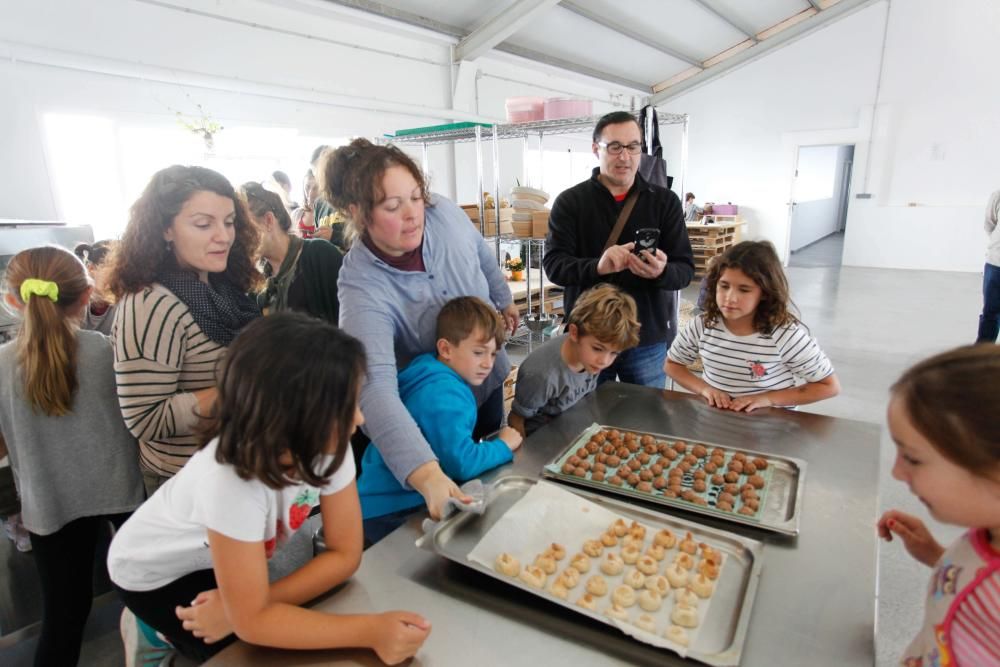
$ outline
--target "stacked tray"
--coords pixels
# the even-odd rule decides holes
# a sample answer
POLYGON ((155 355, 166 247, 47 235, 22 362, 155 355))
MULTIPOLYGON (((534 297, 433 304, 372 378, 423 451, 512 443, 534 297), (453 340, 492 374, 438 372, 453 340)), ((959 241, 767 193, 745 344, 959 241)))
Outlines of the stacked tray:
POLYGON ((712 665, 738 666, 761 569, 761 543, 726 532, 709 528, 581 490, 573 490, 530 478, 512 476, 500 478, 489 488, 485 514, 459 513, 429 527, 417 545, 574 612, 613 626, 640 642, 667 649, 712 665), (612 571, 605 563, 636 547, 644 552, 635 565, 612 571), (634 588, 638 602, 616 606, 618 588, 634 588), (632 581, 644 558, 657 573, 647 575, 646 585, 632 581), (652 593, 654 579, 661 579, 662 604, 652 593), (693 626, 676 616, 679 607, 693 616, 693 626), (688 567, 691 577, 678 583, 673 575, 688 567), (580 565, 581 549, 592 554, 590 564, 580 565), (585 572, 570 572, 579 581, 567 586, 566 573, 575 569, 585 572), (591 579, 600 579, 607 589, 593 590, 591 579))
POLYGON ((679 508, 789 535, 797 535, 806 465, 802 460, 682 439, 678 437, 594 424, 585 430, 543 470, 543 476, 598 490, 679 508))

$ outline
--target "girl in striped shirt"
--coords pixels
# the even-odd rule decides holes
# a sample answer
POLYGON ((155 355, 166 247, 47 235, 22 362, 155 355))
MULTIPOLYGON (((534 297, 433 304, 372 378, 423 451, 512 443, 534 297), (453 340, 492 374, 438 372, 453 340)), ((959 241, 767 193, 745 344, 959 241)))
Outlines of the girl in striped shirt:
POLYGON ((969 531, 946 549, 936 541, 920 519, 892 509, 878 520, 878 534, 887 541, 899 536, 909 554, 932 569, 923 626, 899 661, 905 667, 942 667, 1000 664, 1000 412, 988 407, 996 400, 996 378, 1000 372, 1000 348, 992 344, 962 347, 925 360, 906 372, 893 387, 888 409, 888 427, 898 450, 892 476, 905 482, 937 521, 969 527, 969 531))
POLYGON ((690 322, 678 335, 671 346, 664 368, 666 374, 687 390, 700 395, 715 407, 749 412, 760 407, 801 405, 832 397, 839 393, 839 384, 833 366, 804 325, 791 313, 788 283, 774 248, 769 242, 747 242, 737 244, 720 256, 708 273, 704 313, 690 322), (705 370, 701 379, 686 368, 701 356, 705 370))

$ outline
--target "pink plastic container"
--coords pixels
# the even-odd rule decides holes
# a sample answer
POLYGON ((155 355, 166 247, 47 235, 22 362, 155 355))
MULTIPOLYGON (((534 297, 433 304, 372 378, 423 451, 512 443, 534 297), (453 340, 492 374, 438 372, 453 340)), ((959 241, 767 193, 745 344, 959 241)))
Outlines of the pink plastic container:
POLYGON ((738 206, 730 203, 728 204, 714 204, 712 208, 712 215, 738 215, 738 206))
POLYGON ((550 98, 544 102, 544 120, 588 116, 592 114, 592 101, 579 99, 567 98, 550 98))
POLYGON ((512 123, 516 123, 536 121, 544 119, 544 114, 545 100, 540 97, 513 97, 506 99, 505 106, 506 108, 507 120, 512 123))

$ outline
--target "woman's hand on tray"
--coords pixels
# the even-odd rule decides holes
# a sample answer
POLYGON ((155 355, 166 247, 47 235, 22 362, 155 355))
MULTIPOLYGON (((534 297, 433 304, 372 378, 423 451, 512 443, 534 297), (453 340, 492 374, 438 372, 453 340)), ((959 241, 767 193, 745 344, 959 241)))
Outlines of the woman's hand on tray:
POLYGON ((420 466, 411 473, 407 480, 411 486, 423 496, 431 518, 438 521, 441 517, 444 507, 449 498, 456 498, 466 504, 471 503, 473 499, 461 492, 457 484, 442 471, 437 461, 431 461, 420 466))
POLYGON ((505 426, 500 431, 498 436, 507 446, 512 452, 520 448, 523 438, 519 431, 509 426, 505 426))
POLYGON ((905 548, 913 558, 926 565, 932 567, 936 564, 944 552, 944 547, 937 542, 921 520, 914 516, 895 510, 891 510, 884 513, 877 523, 878 534, 883 539, 891 542, 894 536, 898 536, 903 542, 905 548))

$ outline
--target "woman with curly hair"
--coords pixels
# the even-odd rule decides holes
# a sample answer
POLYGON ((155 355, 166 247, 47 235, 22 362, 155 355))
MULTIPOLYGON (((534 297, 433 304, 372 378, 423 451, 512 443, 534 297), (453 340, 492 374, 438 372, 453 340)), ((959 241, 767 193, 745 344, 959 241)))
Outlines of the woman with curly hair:
MULTIPOLYGON (((429 192, 423 175, 411 158, 395 146, 376 146, 364 139, 358 139, 326 156, 318 172, 324 199, 348 215, 346 235, 351 244, 338 277, 341 328, 364 343, 368 361, 366 380, 359 399, 366 418, 365 432, 376 445, 390 471, 403 488, 420 491, 432 517, 438 517, 449 497, 463 497, 457 485, 444 473, 430 445, 399 397, 398 375, 417 355, 435 351, 437 315, 444 304, 457 296, 476 296, 499 310, 509 331, 516 329, 519 317, 508 286, 491 249, 459 207, 449 200, 429 192)), ((474 390, 478 409, 474 439, 497 430, 503 421, 503 382, 511 367, 505 351, 500 349, 490 376, 474 390)), ((390 521, 403 522, 402 516, 390 516, 383 524, 385 535, 390 521)))
POLYGON ((692 320, 678 335, 669 351, 664 370, 670 377, 687 390, 700 395, 715 407, 749 412, 760 407, 803 405, 835 396, 839 393, 839 383, 832 364, 807 329, 792 312, 788 283, 775 249, 769 242, 746 241, 735 245, 719 257, 708 272, 704 313, 692 320), (700 357, 704 365, 703 380, 686 368, 700 357))
POLYGON ((196 425, 216 396, 214 369, 216 360, 244 326, 261 314, 255 302, 247 294, 261 280, 253 259, 259 236, 242 201, 224 176, 203 167, 174 165, 156 173, 130 211, 129 223, 112 259, 107 288, 118 300, 114 323, 116 380, 119 404, 127 427, 139 441, 144 477, 149 494, 180 469, 197 449, 196 425))

